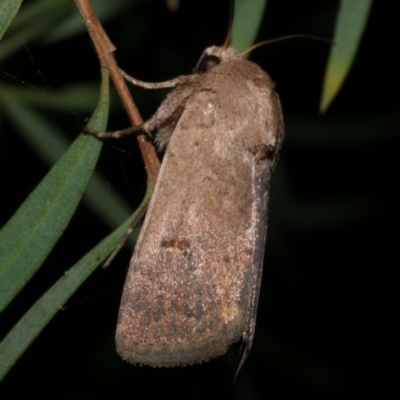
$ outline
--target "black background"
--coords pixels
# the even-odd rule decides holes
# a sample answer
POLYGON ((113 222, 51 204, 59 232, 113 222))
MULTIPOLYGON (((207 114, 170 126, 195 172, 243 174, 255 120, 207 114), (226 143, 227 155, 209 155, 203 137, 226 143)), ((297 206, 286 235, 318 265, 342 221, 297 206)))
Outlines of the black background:
MULTIPOLYGON (((397 243, 396 224, 399 193, 397 182, 398 139, 397 72, 394 56, 395 28, 390 5, 376 0, 354 65, 339 95, 324 117, 317 112, 329 45, 312 41, 293 40, 258 49, 250 57, 269 73, 276 84, 282 103, 286 127, 286 137, 279 163, 272 180, 272 192, 264 272, 254 345, 238 382, 232 382, 237 362, 224 357, 195 367, 168 369, 154 369, 129 365, 120 359, 114 348, 114 334, 120 297, 131 250, 124 250, 109 269, 96 271, 49 324, 0 384, 0 397, 5 399, 46 398, 66 399, 137 398, 188 399, 261 399, 302 398, 317 399, 352 398, 380 385, 379 371, 385 366, 374 361, 381 345, 374 333, 383 330, 385 307, 380 300, 390 301, 387 271, 397 262, 389 257, 397 243)), ((133 76, 146 81, 160 81, 190 72, 205 47, 224 42, 230 2, 202 1, 183 1, 178 11, 171 13, 162 1, 131 2, 124 12, 104 26, 117 48, 116 57, 120 65, 133 76)), ((70 226, 41 269, 0 318, 0 334, 4 335, 42 293, 66 270, 110 231, 86 206, 80 206, 70 226)), ((1 179, 4 204, 0 217, 0 223, 4 224, 48 170, 4 117, 1 121, 1 179)), ((97 60, 86 33, 51 46, 33 42, 28 49, 50 88, 55 90, 75 82, 99 80, 97 60)), ((294 33, 307 33, 324 37, 332 37, 338 1, 269 1, 258 40, 294 33)), ((145 175, 134 137, 105 143, 99 165, 109 180, 135 207, 145 191, 145 175)), ((0 68, 33 85, 43 84, 36 67, 26 62, 26 52, 19 52, 0 68)), ((66 109, 64 115, 48 115, 74 140, 87 115, 78 116, 66 109)), ((146 120, 166 94, 133 89, 133 94, 140 93, 139 109, 146 120)), ((110 120, 109 130, 128 126, 128 119, 117 105, 110 120)))

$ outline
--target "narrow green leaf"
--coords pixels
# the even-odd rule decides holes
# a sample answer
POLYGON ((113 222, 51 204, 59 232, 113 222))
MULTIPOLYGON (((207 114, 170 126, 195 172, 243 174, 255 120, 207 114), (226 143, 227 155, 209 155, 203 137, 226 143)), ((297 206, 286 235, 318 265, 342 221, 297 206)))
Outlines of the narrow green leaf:
POLYGON ((3 340, 0 344, 0 380, 5 376, 10 369, 57 312, 86 279, 96 268, 112 251, 117 245, 132 222, 148 201, 153 190, 152 184, 149 181, 146 195, 141 205, 135 213, 122 225, 116 230, 108 236, 87 254, 69 270, 35 303, 12 329, 3 340))
POLYGON ((24 3, 24 5, 13 22, 12 27, 17 30, 20 30, 28 26, 37 24, 38 21, 45 22, 43 16, 52 17, 48 14, 55 10, 65 6, 65 4, 70 3, 70 8, 71 10, 75 9, 74 3, 69 0, 32 0, 24 3))
POLYGON ((235 13, 234 21, 232 29, 231 41, 231 45, 240 51, 243 51, 250 47, 254 42, 257 36, 258 31, 262 21, 267 2, 267 0, 236 0, 234 13, 235 13))
POLYGON ((0 97, 6 102, 6 106, 9 102, 22 103, 26 106, 32 106, 64 112, 69 109, 72 114, 81 113, 87 113, 92 111, 96 105, 98 98, 98 83, 90 82, 76 84, 72 83, 60 89, 49 89, 42 86, 29 87, 18 85, 11 85, 0 82, 0 97))
POLYGON ((20 49, 24 47, 33 40, 43 35, 49 29, 62 21, 69 13, 74 11, 74 5, 72 1, 68 0, 43 0, 30 3, 22 8, 18 15, 13 21, 9 34, 4 39, 0 48, 0 62, 20 49))
POLYGON ((53 125, 42 115, 33 108, 25 105, 24 103, 10 100, 6 96, 2 102, 2 107, 9 119, 20 135, 39 156, 41 159, 51 167, 57 162, 67 150, 70 144, 67 137, 57 127, 53 125))
POLYGON ((364 31, 366 26, 372 3, 372 0, 355 1, 353 0, 342 0, 340 4, 340 8, 337 19, 334 36, 334 45, 332 45, 324 80, 323 92, 320 104, 320 112, 325 112, 339 91, 346 77, 349 72, 354 60, 364 31))
POLYGON ((2 38, 7 28, 13 19, 17 12, 20 7, 22 0, 2 0, 0 3, 0 39, 2 38))
MULTIPOLYGON (((81 17, 77 11, 69 14, 58 24, 51 29, 46 36, 42 37, 41 43, 48 45, 80 34, 85 32, 85 26, 82 22, 81 17)), ((91 4, 98 18, 103 24, 125 11, 131 4, 125 0, 113 0, 112 2, 106 1, 92 1, 91 4)))
MULTIPOLYGON (((77 138, 57 164, 55 165, 0 232, 0 312, 5 308, 37 270, 43 262, 67 226, 80 200, 94 168, 101 149, 101 142, 90 135, 82 134, 77 138)), ((96 129, 104 130, 107 122, 108 104, 108 72, 102 70, 102 82, 101 95, 98 106, 89 124, 96 129)))
MULTIPOLYGON (((17 129, 19 133, 46 164, 50 166, 54 165, 67 150, 70 144, 65 135, 61 132, 40 114, 31 107, 27 107, 23 104, 11 101, 10 97, 3 93, 1 96, 4 97, 3 106, 6 111, 9 118, 17 129)), ((104 177, 95 171, 85 191, 83 199, 88 206, 113 230, 131 215, 132 209, 126 200, 110 187, 104 177)))

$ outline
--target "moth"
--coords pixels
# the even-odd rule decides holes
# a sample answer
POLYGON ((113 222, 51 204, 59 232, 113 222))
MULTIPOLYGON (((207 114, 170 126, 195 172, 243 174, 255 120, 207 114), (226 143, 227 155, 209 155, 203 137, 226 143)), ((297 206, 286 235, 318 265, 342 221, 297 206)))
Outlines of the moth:
MULTIPOLYGON (((176 78, 166 84, 174 87, 153 116, 139 128, 147 132, 157 132, 156 141, 159 149, 165 152, 157 182, 129 268, 122 296, 116 333, 116 348, 122 358, 134 364, 147 365, 154 367, 173 367, 201 363, 225 353, 234 342, 242 341, 240 369, 249 353, 253 341, 266 238, 267 214, 271 172, 276 162, 284 134, 280 102, 270 76, 253 62, 247 60, 235 49, 226 44, 222 47, 212 46, 205 50, 192 74, 176 78)), ((132 83, 147 87, 131 78, 132 83)))

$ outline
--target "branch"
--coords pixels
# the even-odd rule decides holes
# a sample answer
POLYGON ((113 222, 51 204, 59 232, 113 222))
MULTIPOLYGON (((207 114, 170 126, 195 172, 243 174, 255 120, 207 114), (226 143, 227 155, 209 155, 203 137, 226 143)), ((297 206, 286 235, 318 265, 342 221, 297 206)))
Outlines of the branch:
MULTIPOLYGON (((90 37, 98 55, 100 66, 107 69, 125 108, 132 125, 141 125, 143 121, 129 92, 124 79, 114 58, 113 53, 116 49, 105 32, 92 7, 88 0, 74 0, 88 31, 90 37)), ((152 143, 145 134, 138 134, 137 138, 139 146, 145 165, 148 180, 155 183, 159 172, 160 163, 152 143)))

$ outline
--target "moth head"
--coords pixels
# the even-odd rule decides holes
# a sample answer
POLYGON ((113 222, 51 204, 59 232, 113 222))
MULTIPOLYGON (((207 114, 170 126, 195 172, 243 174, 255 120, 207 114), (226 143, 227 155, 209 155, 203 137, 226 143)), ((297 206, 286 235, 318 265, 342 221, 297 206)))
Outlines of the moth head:
POLYGON ((195 72, 200 74, 205 73, 209 71, 219 64, 230 60, 239 59, 243 58, 237 50, 232 47, 227 47, 223 46, 221 47, 213 46, 206 49, 203 53, 199 60, 195 69, 195 72))
POLYGON ((332 41, 328 39, 316 37, 311 35, 297 34, 285 36, 260 42, 252 46, 246 50, 240 53, 234 48, 228 45, 230 35, 228 35, 223 46, 212 46, 206 49, 205 50, 199 60, 196 67, 193 72, 195 73, 202 74, 211 70, 219 64, 222 63, 233 60, 238 60, 243 59, 244 56, 260 46, 294 38, 308 38, 332 43, 332 41))

